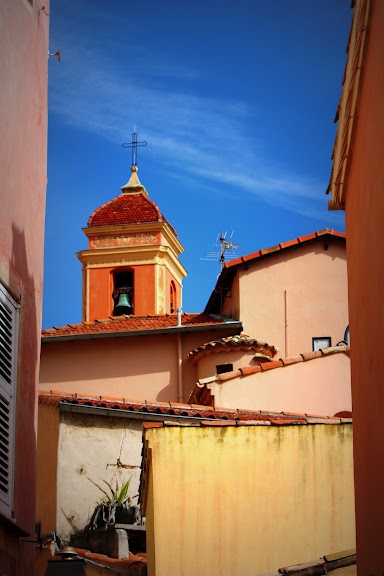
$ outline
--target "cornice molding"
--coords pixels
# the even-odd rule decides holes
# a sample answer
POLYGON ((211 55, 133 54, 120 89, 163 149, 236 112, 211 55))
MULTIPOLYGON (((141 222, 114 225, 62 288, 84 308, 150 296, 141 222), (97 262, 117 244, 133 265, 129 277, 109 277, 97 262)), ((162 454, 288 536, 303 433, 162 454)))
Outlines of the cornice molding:
POLYGON ((103 248, 81 251, 76 254, 82 264, 84 269, 99 268, 106 268, 121 265, 142 265, 146 264, 165 265, 172 273, 181 285, 183 279, 188 274, 170 247, 161 245, 157 246, 136 245, 130 246, 103 248))
POLYGON ((115 237, 142 234, 149 234, 153 235, 160 232, 175 252, 176 254, 180 254, 185 250, 170 227, 167 222, 151 222, 153 223, 131 224, 116 226, 88 227, 82 229, 89 240, 94 237, 115 237))

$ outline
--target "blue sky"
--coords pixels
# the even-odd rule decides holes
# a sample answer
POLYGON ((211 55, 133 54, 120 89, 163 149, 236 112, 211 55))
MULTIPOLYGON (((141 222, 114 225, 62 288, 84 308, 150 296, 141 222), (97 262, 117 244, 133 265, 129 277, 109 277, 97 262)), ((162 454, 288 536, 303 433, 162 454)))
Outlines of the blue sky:
POLYGON ((139 178, 153 200, 176 229, 185 251, 180 258, 188 272, 183 291, 183 311, 196 313, 204 308, 220 271, 219 263, 202 259, 213 250, 219 230, 233 231, 238 256, 327 227, 344 230, 344 212, 328 212, 326 190, 330 175, 332 149, 336 126, 333 121, 340 93, 352 12, 349 0, 241 0, 147 1, 52 0, 50 15, 50 52, 61 51, 61 63, 54 57, 49 59, 49 104, 48 171, 43 328, 81 321, 81 266, 75 253, 88 246, 82 230, 94 209, 119 194, 130 175, 131 152, 122 148, 122 142, 129 142, 135 124, 139 140, 147 140, 148 146, 138 150, 139 178))

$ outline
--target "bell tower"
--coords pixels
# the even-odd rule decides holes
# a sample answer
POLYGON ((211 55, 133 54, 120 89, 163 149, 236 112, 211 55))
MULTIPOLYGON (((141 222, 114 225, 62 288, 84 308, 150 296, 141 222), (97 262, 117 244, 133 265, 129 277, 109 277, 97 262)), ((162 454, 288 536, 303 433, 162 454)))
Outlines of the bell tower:
POLYGON ((89 218, 87 227, 83 229, 88 239, 88 249, 78 252, 77 255, 83 266, 83 300, 82 311, 83 321, 91 321, 124 314, 138 316, 169 314, 176 313, 177 307, 182 305, 182 281, 187 273, 178 258, 183 249, 172 226, 163 216, 158 207, 149 197, 146 190, 139 181, 137 165, 132 165, 130 180, 121 188, 122 193, 110 201, 96 209, 89 218))

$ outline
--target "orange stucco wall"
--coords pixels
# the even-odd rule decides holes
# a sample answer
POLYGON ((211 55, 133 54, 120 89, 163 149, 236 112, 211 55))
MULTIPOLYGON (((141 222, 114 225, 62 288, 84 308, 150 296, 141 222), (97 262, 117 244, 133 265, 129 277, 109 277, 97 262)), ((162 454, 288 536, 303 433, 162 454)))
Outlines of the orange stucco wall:
POLYGON ((134 315, 143 315, 154 314, 156 313, 155 294, 155 265, 145 265, 134 268, 134 315))
MULTIPOLYGON (((47 65, 49 16, 49 1, 44 2, 45 10, 40 12, 37 1, 32 8, 28 1, 3 0, 0 4, 0 107, 2 114, 0 152, 0 187, 2 198, 0 213, 0 280, 20 302, 20 317, 16 411, 15 468, 12 522, 34 537, 35 511, 36 429, 37 423, 36 393, 38 378, 40 345, 45 201, 47 178, 47 65)), ((6 527, 7 538, 12 538, 17 550, 16 559, 13 553, 14 546, 0 538, 0 568, 9 576, 16 573, 20 576, 33 573, 34 549, 30 544, 24 544, 6 527)), ((0 534, 4 530, 3 521, 0 516, 0 534)))
POLYGON ((113 286, 110 269, 106 268, 100 268, 96 269, 90 269, 86 271, 87 279, 87 284, 85 296, 88 300, 89 304, 85 320, 91 321, 95 319, 99 319, 106 318, 112 315, 113 311, 113 305, 112 294, 113 286))
POLYGON ((384 1, 372 0, 371 13, 368 29, 366 56, 363 64, 360 97, 351 161, 345 193, 346 226, 348 238, 348 279, 350 311, 352 396, 354 420, 354 448, 355 470, 358 572, 363 575, 370 574, 378 576, 382 574, 384 565, 384 549, 382 543, 382 530, 384 511, 384 454, 383 427, 384 389, 383 385, 384 359, 382 340, 384 325, 384 273, 382 253, 384 242, 384 168, 383 157, 384 135, 384 69, 383 65, 384 43, 384 1))
POLYGON ((223 314, 242 319, 245 332, 250 336, 266 342, 278 348, 280 357, 292 356, 312 350, 312 337, 331 336, 333 346, 343 339, 348 320, 347 275, 345 244, 337 241, 327 242, 327 250, 323 241, 308 245, 249 264, 248 270, 244 267, 238 271, 238 289, 236 277, 231 296, 224 299, 223 314))
MULTIPOLYGON (((117 268, 90 268, 88 272, 88 279, 86 293, 89 303, 87 316, 87 320, 101 319, 113 315, 113 302, 112 298, 113 284, 113 277, 112 272, 117 268)), ((143 265, 128 268, 134 270, 134 291, 133 302, 135 315, 142 315, 155 314, 155 265, 143 265)))
MULTIPOLYGON (((36 519, 41 525, 41 533, 46 534, 52 531, 57 531, 56 515, 57 495, 56 487, 57 483, 58 450, 59 442, 59 434, 60 414, 57 406, 39 405, 38 410, 38 426, 39 432, 37 450, 37 479, 36 502, 36 519)), ((45 573, 46 566, 46 562, 51 556, 49 549, 38 550, 36 552, 36 574, 45 573), (40 573, 39 566, 44 567, 43 573, 43 567, 40 573)))

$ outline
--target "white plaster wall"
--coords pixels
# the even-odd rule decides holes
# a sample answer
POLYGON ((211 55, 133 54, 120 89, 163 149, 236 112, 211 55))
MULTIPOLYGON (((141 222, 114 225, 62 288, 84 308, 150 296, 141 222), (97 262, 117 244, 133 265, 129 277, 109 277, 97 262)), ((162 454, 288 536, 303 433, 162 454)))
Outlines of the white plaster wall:
MULTIPOLYGON (((104 479, 110 483, 116 473, 120 485, 122 480, 132 477, 129 490, 131 496, 138 494, 140 474, 142 443, 142 424, 141 420, 118 417, 108 417, 95 415, 64 413, 61 416, 59 439, 57 498, 57 532, 63 539, 68 539, 71 534, 84 528, 91 516, 96 504, 104 495, 87 479, 89 478, 109 490, 102 481, 104 479), (124 468, 116 468, 117 459, 123 464, 124 468)), ((133 503, 137 504, 137 497, 133 503)))

